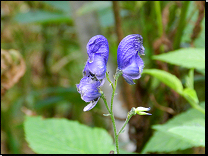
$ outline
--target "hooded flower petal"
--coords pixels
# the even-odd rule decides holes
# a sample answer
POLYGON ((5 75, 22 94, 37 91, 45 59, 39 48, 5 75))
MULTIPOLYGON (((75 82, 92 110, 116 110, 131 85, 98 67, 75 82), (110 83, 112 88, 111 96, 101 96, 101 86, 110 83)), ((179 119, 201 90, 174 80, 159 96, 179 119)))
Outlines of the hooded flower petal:
POLYGON ((94 60, 91 62, 90 63, 89 58, 84 69, 84 72, 83 70, 84 75, 88 76, 89 75, 94 76, 99 80, 101 80, 105 78, 106 68, 106 64, 104 58, 101 56, 96 54, 94 56, 94 60))
POLYGON ((132 58, 129 65, 125 68, 122 71, 124 79, 130 84, 136 84, 133 81, 133 79, 139 79, 141 76, 141 74, 143 70, 144 65, 143 61, 140 57, 139 55, 134 55, 136 56, 132 58))
POLYGON ((143 39, 141 35, 137 34, 131 34, 133 35, 129 35, 124 38, 123 38, 118 47, 117 54, 118 69, 122 69, 129 65, 130 61, 130 59, 136 55, 138 55, 138 53, 143 54, 144 54, 144 50, 145 50, 143 46, 143 39))
POLYGON ((90 102, 100 97, 102 95, 99 92, 98 87, 99 89, 100 83, 99 81, 93 80, 91 76, 87 77, 89 76, 86 76, 81 79, 80 84, 75 85, 77 86, 78 93, 79 92, 81 95, 82 100, 84 100, 86 102, 90 102))
POLYGON ((118 65, 118 69, 122 71, 122 74, 125 80, 130 84, 134 84, 133 79, 138 79, 141 77, 141 73, 143 70, 144 64, 138 53, 143 54, 144 54, 143 40, 141 35, 137 34, 132 34, 134 35, 129 35, 124 38, 120 43, 118 47, 117 58, 118 65))
POLYGON ((103 58, 105 62, 105 64, 107 63, 109 54, 109 48, 107 39, 103 36, 101 35, 97 35, 93 37, 89 40, 89 41, 86 47, 87 48, 87 52, 89 57, 89 62, 93 62, 94 60, 94 55, 97 54, 103 57, 103 58))

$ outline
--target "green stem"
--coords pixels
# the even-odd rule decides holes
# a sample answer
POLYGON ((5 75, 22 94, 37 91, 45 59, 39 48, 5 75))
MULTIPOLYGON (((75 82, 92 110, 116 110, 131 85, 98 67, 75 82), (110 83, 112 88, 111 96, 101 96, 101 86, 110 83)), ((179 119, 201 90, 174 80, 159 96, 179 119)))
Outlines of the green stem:
MULTIPOLYGON (((154 4, 155 8, 156 16, 157 20, 158 32, 160 38, 163 34, 163 27, 162 18, 161 7, 160 3, 162 2, 158 1, 154 1, 155 5, 154 4)), ((164 47, 162 44, 160 47, 160 51, 163 52, 164 52, 164 47)))
POLYGON ((117 135, 119 136, 119 135, 123 130, 128 123, 131 118, 134 114, 128 113, 128 115, 125 122, 120 130, 117 135))
POLYGON ((180 47, 181 39, 182 35, 186 22, 186 16, 189 4, 190 4, 190 1, 185 1, 184 0, 183 5, 181 9, 181 13, 178 26, 176 34, 174 39, 173 48, 175 49, 179 49, 180 47))
POLYGON ((101 97, 103 100, 110 115, 112 121, 114 133, 114 137, 116 146, 116 151, 118 155, 119 153, 119 146, 118 137, 117 133, 115 120, 113 112, 113 102, 115 94, 115 92, 117 84, 118 77, 121 75, 121 71, 119 70, 117 70, 117 71, 114 78, 115 79, 115 83, 113 84, 109 78, 109 76, 107 72, 106 73, 106 77, 108 81, 109 81, 111 85, 113 90, 111 100, 111 105, 109 109, 107 102, 107 101, 103 93, 101 91, 101 97))
POLYGON ((101 97, 103 100, 107 109, 110 114, 111 114, 111 112, 108 106, 104 93, 101 93, 101 97))
POLYGON ((154 4, 155 8, 157 21, 158 26, 158 30, 159 36, 162 36, 163 32, 162 17, 161 10, 160 1, 154 1, 155 5, 154 4))

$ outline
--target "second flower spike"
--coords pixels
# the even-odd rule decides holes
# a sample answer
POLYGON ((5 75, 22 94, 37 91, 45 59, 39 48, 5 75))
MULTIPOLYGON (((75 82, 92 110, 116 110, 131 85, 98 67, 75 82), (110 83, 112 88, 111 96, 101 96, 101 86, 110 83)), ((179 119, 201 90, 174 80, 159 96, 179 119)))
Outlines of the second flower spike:
POLYGON ((126 36, 120 43, 118 47, 117 54, 118 70, 121 70, 123 76, 127 83, 132 84, 130 85, 134 84, 133 80, 135 79, 139 79, 143 70, 144 65, 143 61, 138 54, 144 55, 144 51, 145 49, 143 46, 143 39, 141 35, 137 34, 133 34, 126 36))

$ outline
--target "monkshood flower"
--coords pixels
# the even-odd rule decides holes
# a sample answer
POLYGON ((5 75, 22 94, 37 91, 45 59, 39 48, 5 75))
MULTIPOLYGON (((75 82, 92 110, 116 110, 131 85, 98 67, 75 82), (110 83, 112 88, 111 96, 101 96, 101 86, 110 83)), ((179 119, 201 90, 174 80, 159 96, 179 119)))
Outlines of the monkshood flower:
POLYGON ((81 95, 82 100, 86 102, 91 102, 82 110, 84 111, 88 111, 92 109, 97 103, 101 96, 101 94, 99 91, 100 85, 101 87, 104 83, 106 74, 106 67, 108 59, 109 53, 109 48, 107 39, 104 36, 100 35, 96 35, 90 39, 86 47, 87 49, 88 56, 89 56, 84 69, 83 72, 83 76, 84 76, 81 80, 79 84, 76 85, 78 91, 81 95))
POLYGON ((89 57, 86 63, 85 67, 83 71, 83 75, 85 76, 89 76, 90 75, 94 77, 101 82, 102 82, 101 85, 105 82, 103 81, 105 77, 106 71, 106 67, 108 59, 109 53, 109 48, 107 39, 103 36, 101 35, 97 35, 93 37, 89 40, 89 41, 86 47, 87 48, 87 52, 89 57))
POLYGON ((124 38, 123 38, 118 47, 117 53, 117 57, 118 69, 119 70, 121 71, 124 78, 127 82, 128 83, 132 85, 132 84, 136 84, 132 81, 135 79, 139 79, 143 70, 144 65, 143 61, 138 54, 144 55, 144 51, 145 49, 143 46, 143 39, 141 35, 137 34, 133 34, 129 35, 124 38))
POLYGON ((79 84, 76 85, 78 91, 81 95, 82 100, 84 100, 86 102, 91 102, 85 107, 84 107, 83 111, 88 111, 92 109, 97 103, 101 95, 99 92, 99 88, 101 83, 91 76, 84 76, 81 80, 79 84))

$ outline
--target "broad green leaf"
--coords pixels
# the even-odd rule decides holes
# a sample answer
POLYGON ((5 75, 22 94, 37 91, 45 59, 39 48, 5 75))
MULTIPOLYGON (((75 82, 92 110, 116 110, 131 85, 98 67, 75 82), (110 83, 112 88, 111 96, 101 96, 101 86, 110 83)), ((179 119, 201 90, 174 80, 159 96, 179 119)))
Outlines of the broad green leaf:
MULTIPOLYGON (((156 131, 147 143, 144 148, 142 152, 142 153, 153 152, 169 152, 179 150, 183 150, 188 148, 201 146, 204 139, 205 139, 205 135, 203 135, 202 127, 205 131, 205 115, 204 115, 198 111, 192 108, 187 111, 178 115, 171 119, 169 121, 162 125, 154 125, 153 127, 156 131), (180 131, 182 133, 178 134, 177 135, 174 128, 178 128, 180 127, 195 127, 195 128, 191 133, 184 134, 184 132, 180 131), (202 134, 199 135, 194 133, 196 127, 200 127, 200 132, 201 130, 202 134), (194 141, 192 140, 188 140, 187 137, 192 137, 193 139, 197 137, 201 137, 197 139, 203 141, 201 142, 194 141), (180 136, 184 135, 184 137, 180 136)), ((205 106, 205 102, 204 102, 199 105, 204 108, 205 106)))
POLYGON ((181 137, 182 140, 186 140, 191 143, 195 145, 201 146, 205 147, 205 127, 198 125, 194 125, 196 126, 180 126, 174 127, 168 130, 168 132, 170 132, 181 137))
POLYGON ((194 68, 201 69, 205 69, 205 49, 203 48, 185 48, 177 50, 162 54, 158 55, 154 55, 153 58, 153 59, 163 61, 172 64, 180 66, 187 68, 194 68))
POLYGON ((115 150, 111 136, 108 134, 106 130, 99 128, 92 128, 85 125, 81 124, 76 121, 72 121, 65 119, 44 119, 40 116, 36 117, 27 117, 24 123, 24 127, 26 139, 33 151, 39 154, 100 154, 104 153, 108 154, 111 150, 115 150))
POLYGON ((26 13, 18 13, 14 18, 15 21, 22 23, 42 23, 55 22, 59 23, 64 22, 71 22, 71 20, 69 16, 65 14, 61 13, 57 13, 49 12, 41 10, 36 10, 34 11, 30 11, 26 13))
POLYGON ((183 140, 174 136, 173 134, 162 131, 156 131, 150 139, 146 144, 141 153, 143 154, 145 153, 160 152, 158 153, 170 152, 180 150, 182 150, 193 147, 194 146, 185 140, 183 140))
POLYGON ((205 76, 205 69, 196 69, 196 71, 197 71, 203 75, 205 76))
MULTIPOLYGON (((202 125, 200 121, 200 123, 195 119, 200 119, 201 122, 201 119, 205 120, 205 115, 193 108, 192 108, 187 111, 176 116, 171 119, 164 124, 162 125, 153 125, 153 127, 151 128, 158 130, 162 130, 166 131, 171 128, 175 126, 189 125, 190 123, 195 124, 193 123, 197 124, 201 124, 202 125), (195 122, 197 121, 198 123, 195 122)), ((205 108, 205 102, 201 102, 199 105, 203 108, 205 108)))
POLYGON ((183 92, 183 87, 181 82, 176 76, 169 73, 165 71, 157 69, 144 69, 143 72, 143 74, 148 74, 155 77, 168 86, 180 94, 183 92))

